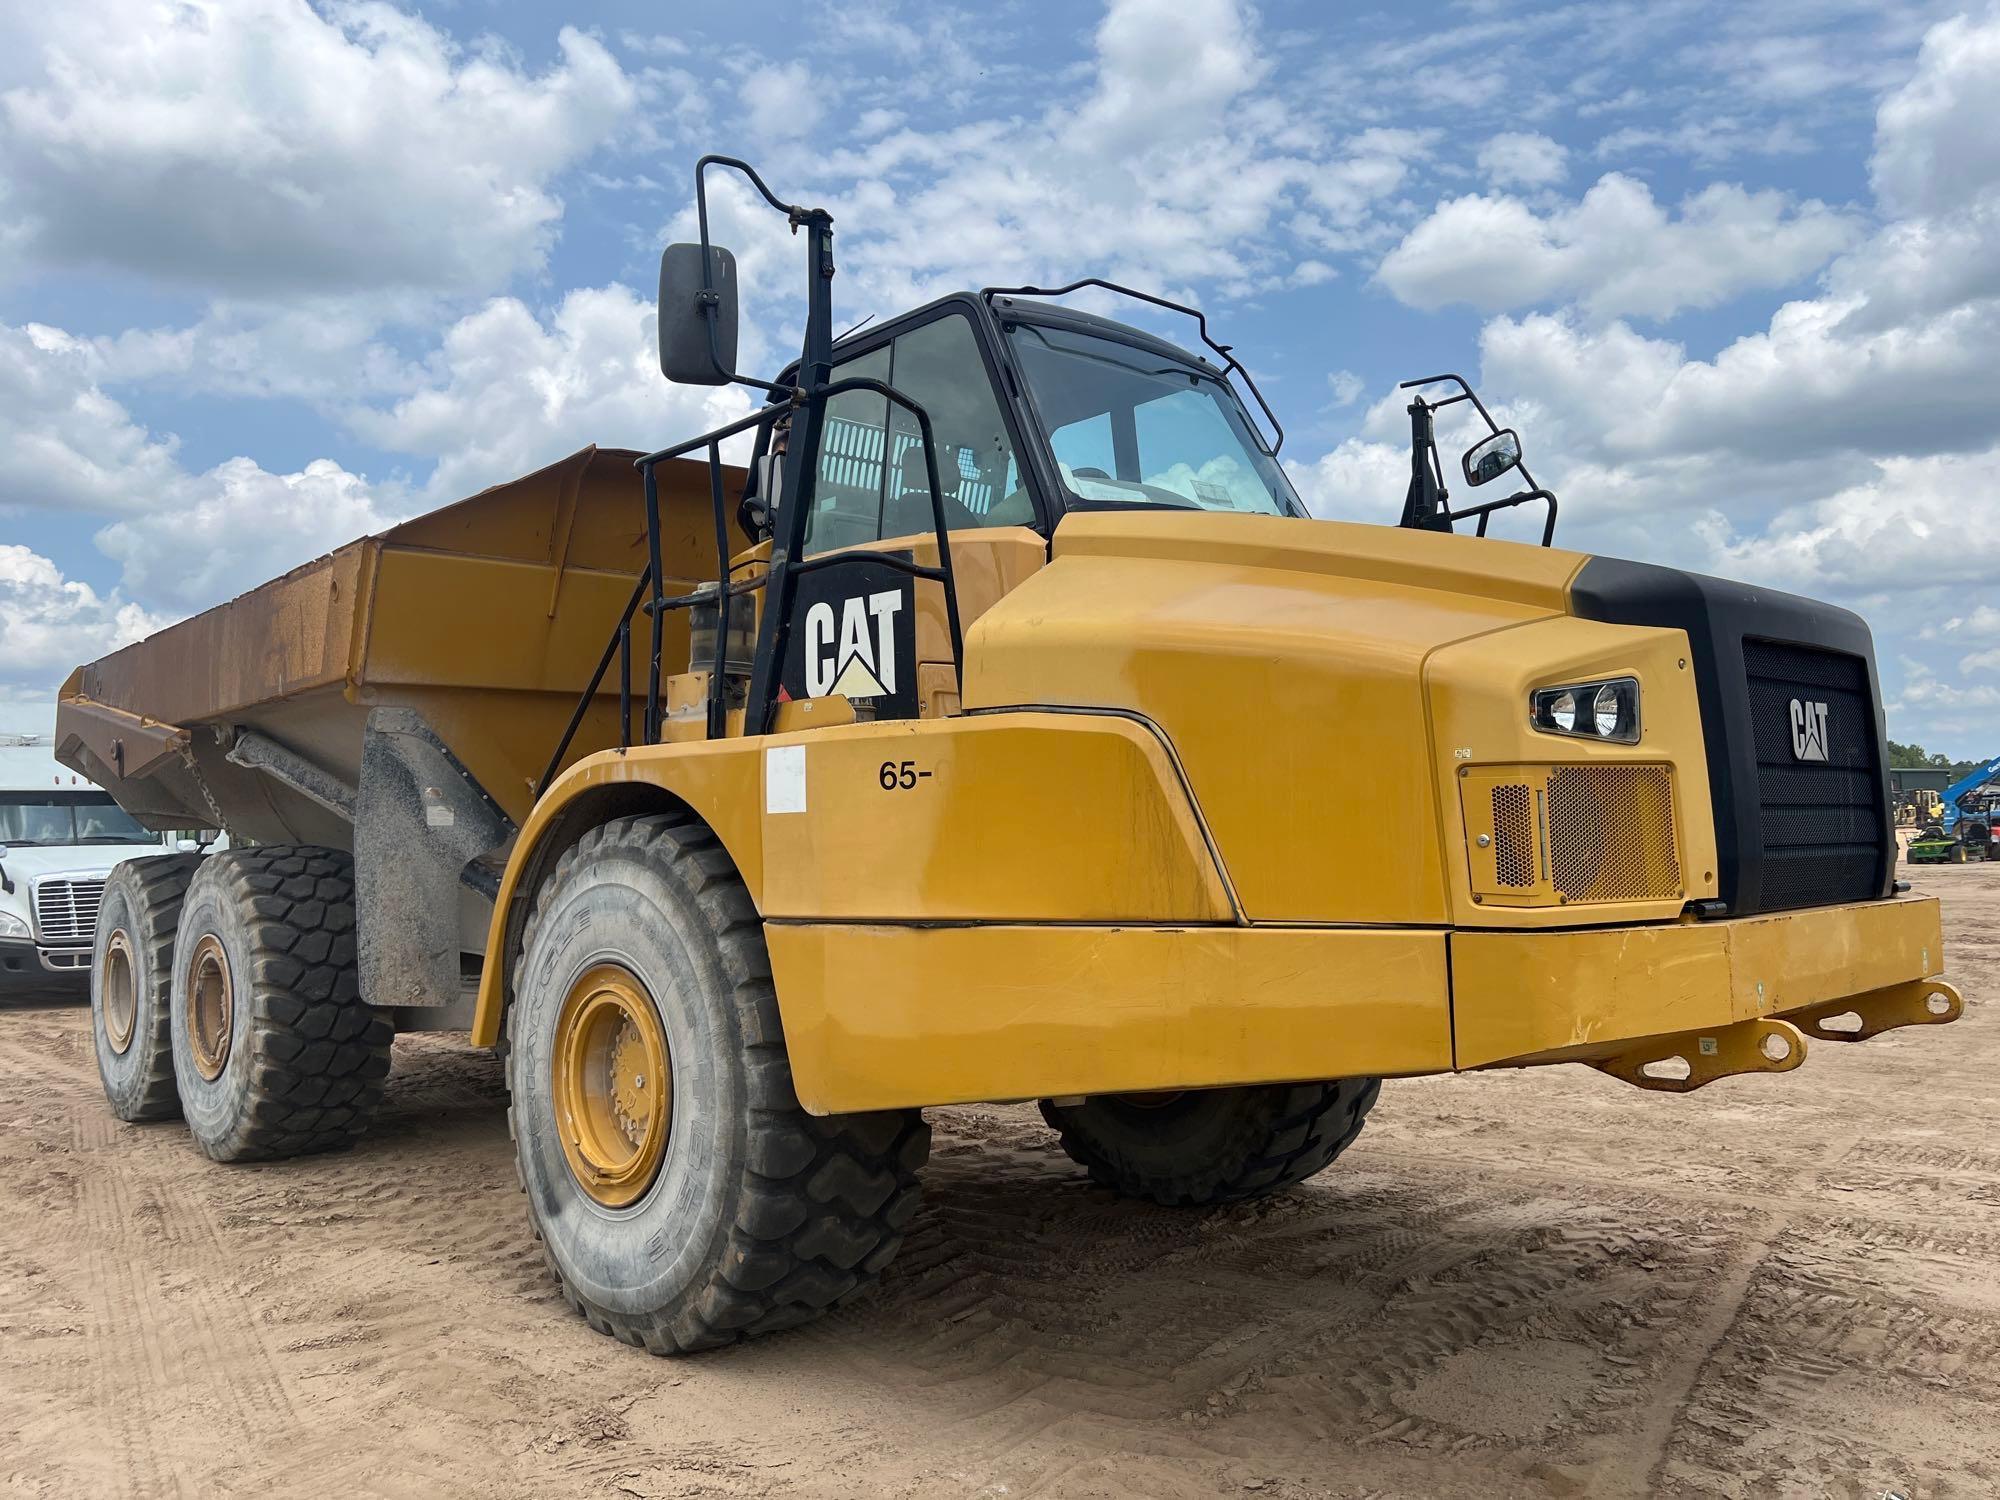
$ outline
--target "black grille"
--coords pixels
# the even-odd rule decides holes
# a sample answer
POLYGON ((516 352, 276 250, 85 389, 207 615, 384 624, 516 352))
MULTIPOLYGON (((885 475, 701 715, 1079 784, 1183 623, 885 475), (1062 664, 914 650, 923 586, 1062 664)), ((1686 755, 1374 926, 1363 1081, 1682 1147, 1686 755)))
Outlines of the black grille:
POLYGON ((1745 639, 1743 657, 1757 765, 1758 833, 1764 862, 1757 908, 1771 910, 1865 899, 1881 894, 1882 814, 1873 694, 1866 662, 1857 656, 1772 641, 1745 639), (1794 703, 1801 715, 1817 712, 1808 705, 1825 705, 1825 761, 1799 758, 1794 741, 1794 703))

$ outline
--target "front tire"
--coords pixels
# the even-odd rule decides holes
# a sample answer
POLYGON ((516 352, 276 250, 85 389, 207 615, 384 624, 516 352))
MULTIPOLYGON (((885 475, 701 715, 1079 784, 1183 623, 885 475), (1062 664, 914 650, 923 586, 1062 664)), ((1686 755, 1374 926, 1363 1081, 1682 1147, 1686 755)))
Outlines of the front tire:
POLYGON ((310 846, 268 845, 218 853, 203 861, 187 890, 175 944, 172 992, 173 1059, 181 1106, 197 1146, 212 1159, 229 1162, 284 1158, 345 1147, 366 1130, 389 1070, 394 1024, 361 1000, 356 972, 351 858, 340 851, 310 846))
POLYGON ((90 988, 94 1049, 106 1098, 115 1117, 130 1123, 174 1118, 181 1113, 174 1072, 171 1035, 171 995, 175 936, 185 893, 199 863, 199 855, 179 854, 136 859, 118 864, 107 879, 100 904, 90 974, 90 988))
POLYGON ((1157 1095, 1096 1095, 1076 1104, 1040 1103, 1045 1121, 1058 1132, 1063 1150, 1101 1184, 1125 1194, 1170 1206, 1204 1206, 1261 1196, 1295 1185, 1329 1166, 1357 1137, 1380 1092, 1380 1079, 1358 1078, 1315 1083, 1248 1086, 1157 1095))
POLYGON ((795 1096, 759 918, 724 849, 702 825, 664 815, 619 819, 586 833, 545 880, 528 923, 509 1022, 510 1123, 532 1223, 567 1299, 596 1329, 660 1355, 692 1352, 805 1321, 863 1291, 895 1254, 919 1201, 918 1171, 928 1156, 929 1130, 917 1110, 825 1117, 807 1115, 795 1096))

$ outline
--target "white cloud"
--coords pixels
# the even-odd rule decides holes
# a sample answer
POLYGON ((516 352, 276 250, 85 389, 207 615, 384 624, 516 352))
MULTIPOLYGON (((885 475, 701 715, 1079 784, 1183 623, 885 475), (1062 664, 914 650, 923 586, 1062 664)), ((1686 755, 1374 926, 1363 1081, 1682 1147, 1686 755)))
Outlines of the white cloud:
POLYGON ((766 141, 795 141, 814 133, 824 116, 826 88, 802 62, 756 67, 743 78, 740 89, 743 108, 753 130, 766 141))
POLYGON ((1365 391, 1366 385, 1364 379, 1353 371, 1343 369, 1327 375, 1332 407, 1343 408, 1352 405, 1365 391))
POLYGON ((342 4, 323 13, 298 0, 187 0, 170 8, 138 0, 69 0, 69 4, 21 8, 0 36, 13 61, 0 68, 28 79, 0 93, 0 187, 23 252, 49 265, 102 265, 229 292, 484 288, 542 260, 561 212, 550 181, 606 139, 634 103, 634 87, 600 43, 573 28, 559 34, 560 62, 533 76, 493 46, 467 52, 420 18, 383 4, 342 4))
POLYGON ((1546 135, 1529 132, 1505 132, 1492 137, 1480 147, 1476 159, 1479 170, 1495 187, 1545 187, 1561 181, 1567 174, 1567 149, 1546 135))
POLYGON ((1856 237, 1853 219, 1814 200, 1796 203, 1786 194, 1717 183, 1686 198, 1674 215, 1655 201, 1647 185, 1613 172, 1602 177, 1577 203, 1543 216, 1515 197, 1472 195, 1444 201, 1383 259, 1376 276, 1399 299, 1426 310, 1464 302, 1489 311, 1573 299, 1603 318, 1627 313, 1663 319, 1682 309, 1712 306, 1746 290, 1786 286, 1812 273, 1856 237))
POLYGON ((1345 440, 1336 449, 1311 463, 1289 462, 1286 469, 1311 513, 1322 518, 1393 524, 1401 512, 1403 497, 1411 474, 1407 450, 1399 451, 1390 444, 1356 437, 1345 440))
POLYGON ((1240 7, 1231 0, 1113 0, 1096 32, 1096 87, 1076 113, 1072 129, 1079 140, 1111 154, 1150 148, 1162 141, 1188 142, 1212 135, 1231 102, 1254 84, 1264 71, 1240 7))
POLYGON ((97 355, 89 345, 56 328, 32 323, 23 328, 0 325, 0 512, 21 508, 117 511, 158 502, 176 483, 181 473, 172 439, 155 438, 96 384, 97 355))
POLYGON ((1877 196, 1889 210, 1907 214, 1936 214, 1950 211, 1971 196, 2000 184, 2000 128, 1996 128, 1993 89, 2000 72, 2000 13, 1978 22, 1962 15, 1937 25, 1925 37, 1913 78, 1883 101, 1877 116, 1877 146, 1870 170, 1877 196))
POLYGON ((378 447, 437 459, 422 496, 426 505, 448 502, 492 483, 529 472, 589 443, 650 449, 699 433, 751 410, 742 389, 671 386, 659 375, 652 306, 621 285, 570 292, 544 321, 517 298, 496 298, 450 327, 417 390, 386 408, 353 407, 345 418, 357 435, 378 447))
POLYGON ((1760 535, 1718 538, 1717 556, 1725 571, 1809 592, 1823 590, 1849 597, 1884 590, 1940 586, 1983 587, 2000 574, 2000 528, 1968 522, 1967 498, 1989 485, 2000 464, 2000 447, 1974 454, 1884 458, 1866 479, 1819 500, 1781 513, 1760 535))
POLYGON ((115 594, 106 597, 82 582, 66 579, 55 563, 22 545, 0 543, 0 696, 32 694, 45 698, 77 663, 109 652, 165 626, 171 617, 155 615, 115 594))
POLYGON ((96 540, 101 551, 121 564, 123 588, 143 598, 159 601, 183 613, 206 608, 360 536, 383 529, 408 515, 410 507, 379 498, 365 480, 330 460, 316 460, 295 473, 270 474, 248 458, 237 457, 181 482, 174 504, 129 515, 100 530, 96 540))
POLYGON ((1984 603, 1977 604, 1963 615, 1955 615, 1938 624, 1925 626, 1919 633, 1921 639, 1936 639, 1948 634, 1969 640, 2000 640, 2000 609, 1984 603))
POLYGON ((44 643, 68 629, 79 644, 67 651, 66 670, 118 632, 160 623, 150 610, 163 607, 177 614, 203 607, 405 514, 395 497, 381 501, 360 478, 323 459, 294 474, 269 474, 248 458, 233 458, 203 473, 191 473, 179 460, 177 442, 148 430, 96 384, 103 357, 98 347, 46 325, 0 326, 0 509, 34 509, 117 518, 98 533, 99 548, 122 565, 120 591, 109 599, 62 577, 55 564, 18 547, 4 548, 9 603, 0 612, 0 651, 6 662, 46 664, 44 643))

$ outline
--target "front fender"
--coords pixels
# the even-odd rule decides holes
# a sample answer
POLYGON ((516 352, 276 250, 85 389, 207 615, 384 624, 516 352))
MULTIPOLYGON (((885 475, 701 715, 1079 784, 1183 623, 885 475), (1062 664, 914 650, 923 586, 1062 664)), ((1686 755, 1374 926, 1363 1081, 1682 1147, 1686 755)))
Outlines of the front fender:
MULTIPOLYGON (((613 817, 684 807, 707 823, 727 851, 762 917, 776 922, 906 924, 1066 923, 1224 925, 1240 921, 1240 907, 1172 749, 1158 729, 1136 715, 1086 710, 1027 709, 935 719, 858 723, 758 738, 660 745, 592 756, 564 774, 532 810, 509 859, 495 905, 473 1034, 478 1046, 497 1043, 511 966, 534 892, 553 860, 589 827, 613 817)), ((780 990, 781 1014, 802 997, 780 990)))

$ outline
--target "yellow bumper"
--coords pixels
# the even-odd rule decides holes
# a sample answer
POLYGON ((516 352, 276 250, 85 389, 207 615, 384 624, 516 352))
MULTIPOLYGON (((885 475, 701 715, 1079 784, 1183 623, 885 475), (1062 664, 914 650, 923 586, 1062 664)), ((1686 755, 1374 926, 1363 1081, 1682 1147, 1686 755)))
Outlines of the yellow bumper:
POLYGON ((814 1113, 1364 1075, 1406 1075, 1578 1060, 1645 1087, 1688 1088, 1730 1073, 1796 1067, 1808 1037, 1855 1040, 1895 1025, 1955 1020, 1960 1002, 1938 976, 1942 953, 1937 902, 1926 897, 1726 921, 1573 931, 1246 927, 1157 928, 979 924, 950 927, 771 922, 766 933, 799 1097, 814 1113), (1688 1079, 1661 1082, 1640 1071, 1669 1053, 1689 1059, 1688 1079), (1854 1030, 1823 1029, 1819 1022, 1843 1007, 1860 1015, 1854 1030))
MULTIPOLYGON (((1710 922, 1575 931, 1455 932, 1451 938, 1455 1063, 1460 1070, 1504 1063, 1613 1060, 1631 1052, 1635 1039, 1720 1031, 1767 1018, 1795 1018, 1806 1033, 1829 1039, 1855 1034, 1822 1031, 1818 1024, 1835 1002, 1854 1002, 1868 1035, 1944 968, 1939 908, 1935 898, 1906 898, 1710 922)), ((1954 991, 1949 1005, 1894 1024, 1954 1020, 1959 1012, 1954 991)))

